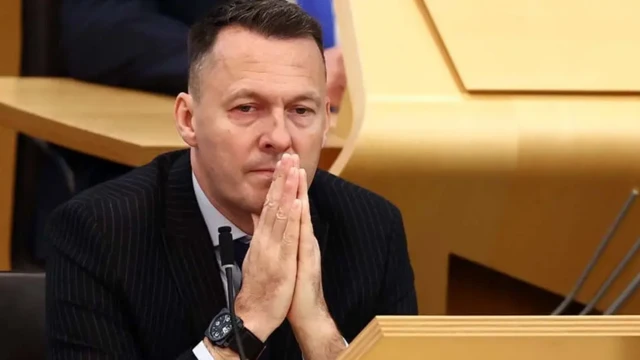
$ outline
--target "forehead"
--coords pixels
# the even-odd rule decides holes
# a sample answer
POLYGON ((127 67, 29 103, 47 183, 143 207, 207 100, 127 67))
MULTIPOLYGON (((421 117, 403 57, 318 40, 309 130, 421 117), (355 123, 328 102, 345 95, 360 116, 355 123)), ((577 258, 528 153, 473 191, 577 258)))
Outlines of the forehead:
POLYGON ((268 87, 268 91, 275 91, 279 88, 286 88, 291 90, 314 87, 318 92, 323 93, 325 86, 325 68, 321 52, 314 40, 310 37, 306 38, 285 39, 269 38, 240 27, 231 27, 221 31, 209 56, 208 64, 202 73, 204 87, 213 88, 218 92, 232 91, 239 86, 268 87))

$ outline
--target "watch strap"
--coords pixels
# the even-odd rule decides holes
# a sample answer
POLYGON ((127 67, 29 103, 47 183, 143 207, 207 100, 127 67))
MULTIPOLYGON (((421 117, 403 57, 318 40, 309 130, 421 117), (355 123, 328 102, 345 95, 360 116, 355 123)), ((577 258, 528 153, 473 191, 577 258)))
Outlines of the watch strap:
MULTIPOLYGON (((258 338, 248 329, 247 329, 242 326, 238 330, 239 336, 242 343, 245 354, 249 360, 256 360, 261 354, 265 348, 265 344, 258 338)), ((239 349, 236 338, 235 336, 231 336, 228 341, 229 345, 229 348, 239 354, 239 349)))

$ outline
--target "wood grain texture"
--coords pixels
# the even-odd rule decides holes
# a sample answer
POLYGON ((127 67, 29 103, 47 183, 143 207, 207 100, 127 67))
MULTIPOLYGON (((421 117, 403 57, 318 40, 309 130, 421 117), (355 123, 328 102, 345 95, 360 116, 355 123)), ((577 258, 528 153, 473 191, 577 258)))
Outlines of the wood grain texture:
MULTIPOLYGON (((331 171, 381 194, 399 206, 403 212, 422 314, 445 314, 446 310, 448 256, 454 254, 557 294, 567 294, 589 260, 632 188, 640 184, 640 93, 610 95, 587 91, 580 95, 509 92, 486 94, 469 93, 459 83, 455 68, 423 0, 399 0, 391 9, 386 1, 337 0, 335 4, 341 34, 352 109, 352 129, 331 171)), ((575 300, 587 303, 640 234, 640 207, 635 205, 575 300)), ((605 309, 640 270, 639 257, 631 262, 598 305, 598 309, 605 309)), ((640 296, 634 296, 620 311, 625 314, 640 314, 640 296)))
POLYGON ((435 317, 378 317, 352 342, 340 359, 387 359, 391 358, 460 360, 469 358, 480 359, 577 359, 598 360, 596 359, 630 360, 640 355, 640 318, 635 316, 619 317, 479 317, 435 317))

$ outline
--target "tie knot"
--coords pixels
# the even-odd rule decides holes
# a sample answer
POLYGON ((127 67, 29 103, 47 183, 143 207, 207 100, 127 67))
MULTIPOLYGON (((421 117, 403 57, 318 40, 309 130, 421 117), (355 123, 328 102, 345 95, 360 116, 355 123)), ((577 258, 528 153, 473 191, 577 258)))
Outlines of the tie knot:
POLYGON ((248 236, 244 236, 233 240, 234 246, 234 257, 237 265, 242 269, 243 262, 250 245, 248 236))

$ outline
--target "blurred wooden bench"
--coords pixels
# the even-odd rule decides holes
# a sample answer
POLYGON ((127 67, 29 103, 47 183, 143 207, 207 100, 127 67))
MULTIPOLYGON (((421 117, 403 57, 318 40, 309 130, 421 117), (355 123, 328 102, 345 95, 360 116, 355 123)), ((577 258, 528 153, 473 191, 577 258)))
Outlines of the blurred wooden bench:
MULTIPOLYGON (((403 212, 422 314, 446 314, 449 256, 455 255, 554 293, 566 295, 582 271, 634 186, 640 186, 640 56, 640 23, 633 14, 640 14, 640 1, 626 0, 610 2, 497 0, 399 0, 390 5, 388 0, 335 0, 336 11, 344 53, 352 110, 352 129, 331 171, 384 195, 400 207, 403 212)), ((634 206, 576 300, 587 302, 640 234, 640 204, 634 206)), ((635 257, 598 306, 605 309, 640 270, 640 256, 635 257)), ((506 288, 476 288, 466 301, 470 306, 484 298, 512 296, 506 288)), ((640 313, 640 296, 634 297, 623 308, 622 313, 640 313)))
MULTIPOLYGON (((131 166, 143 165, 161 153, 186 147, 175 128, 173 114, 174 99, 164 96, 79 82, 67 79, 0 77, 0 175, 0 252, 0 271, 10 269, 13 182, 15 162, 16 134, 22 133, 84 153, 131 166)), ((340 150, 343 141, 333 134, 328 138, 323 166, 327 167, 340 150)))

